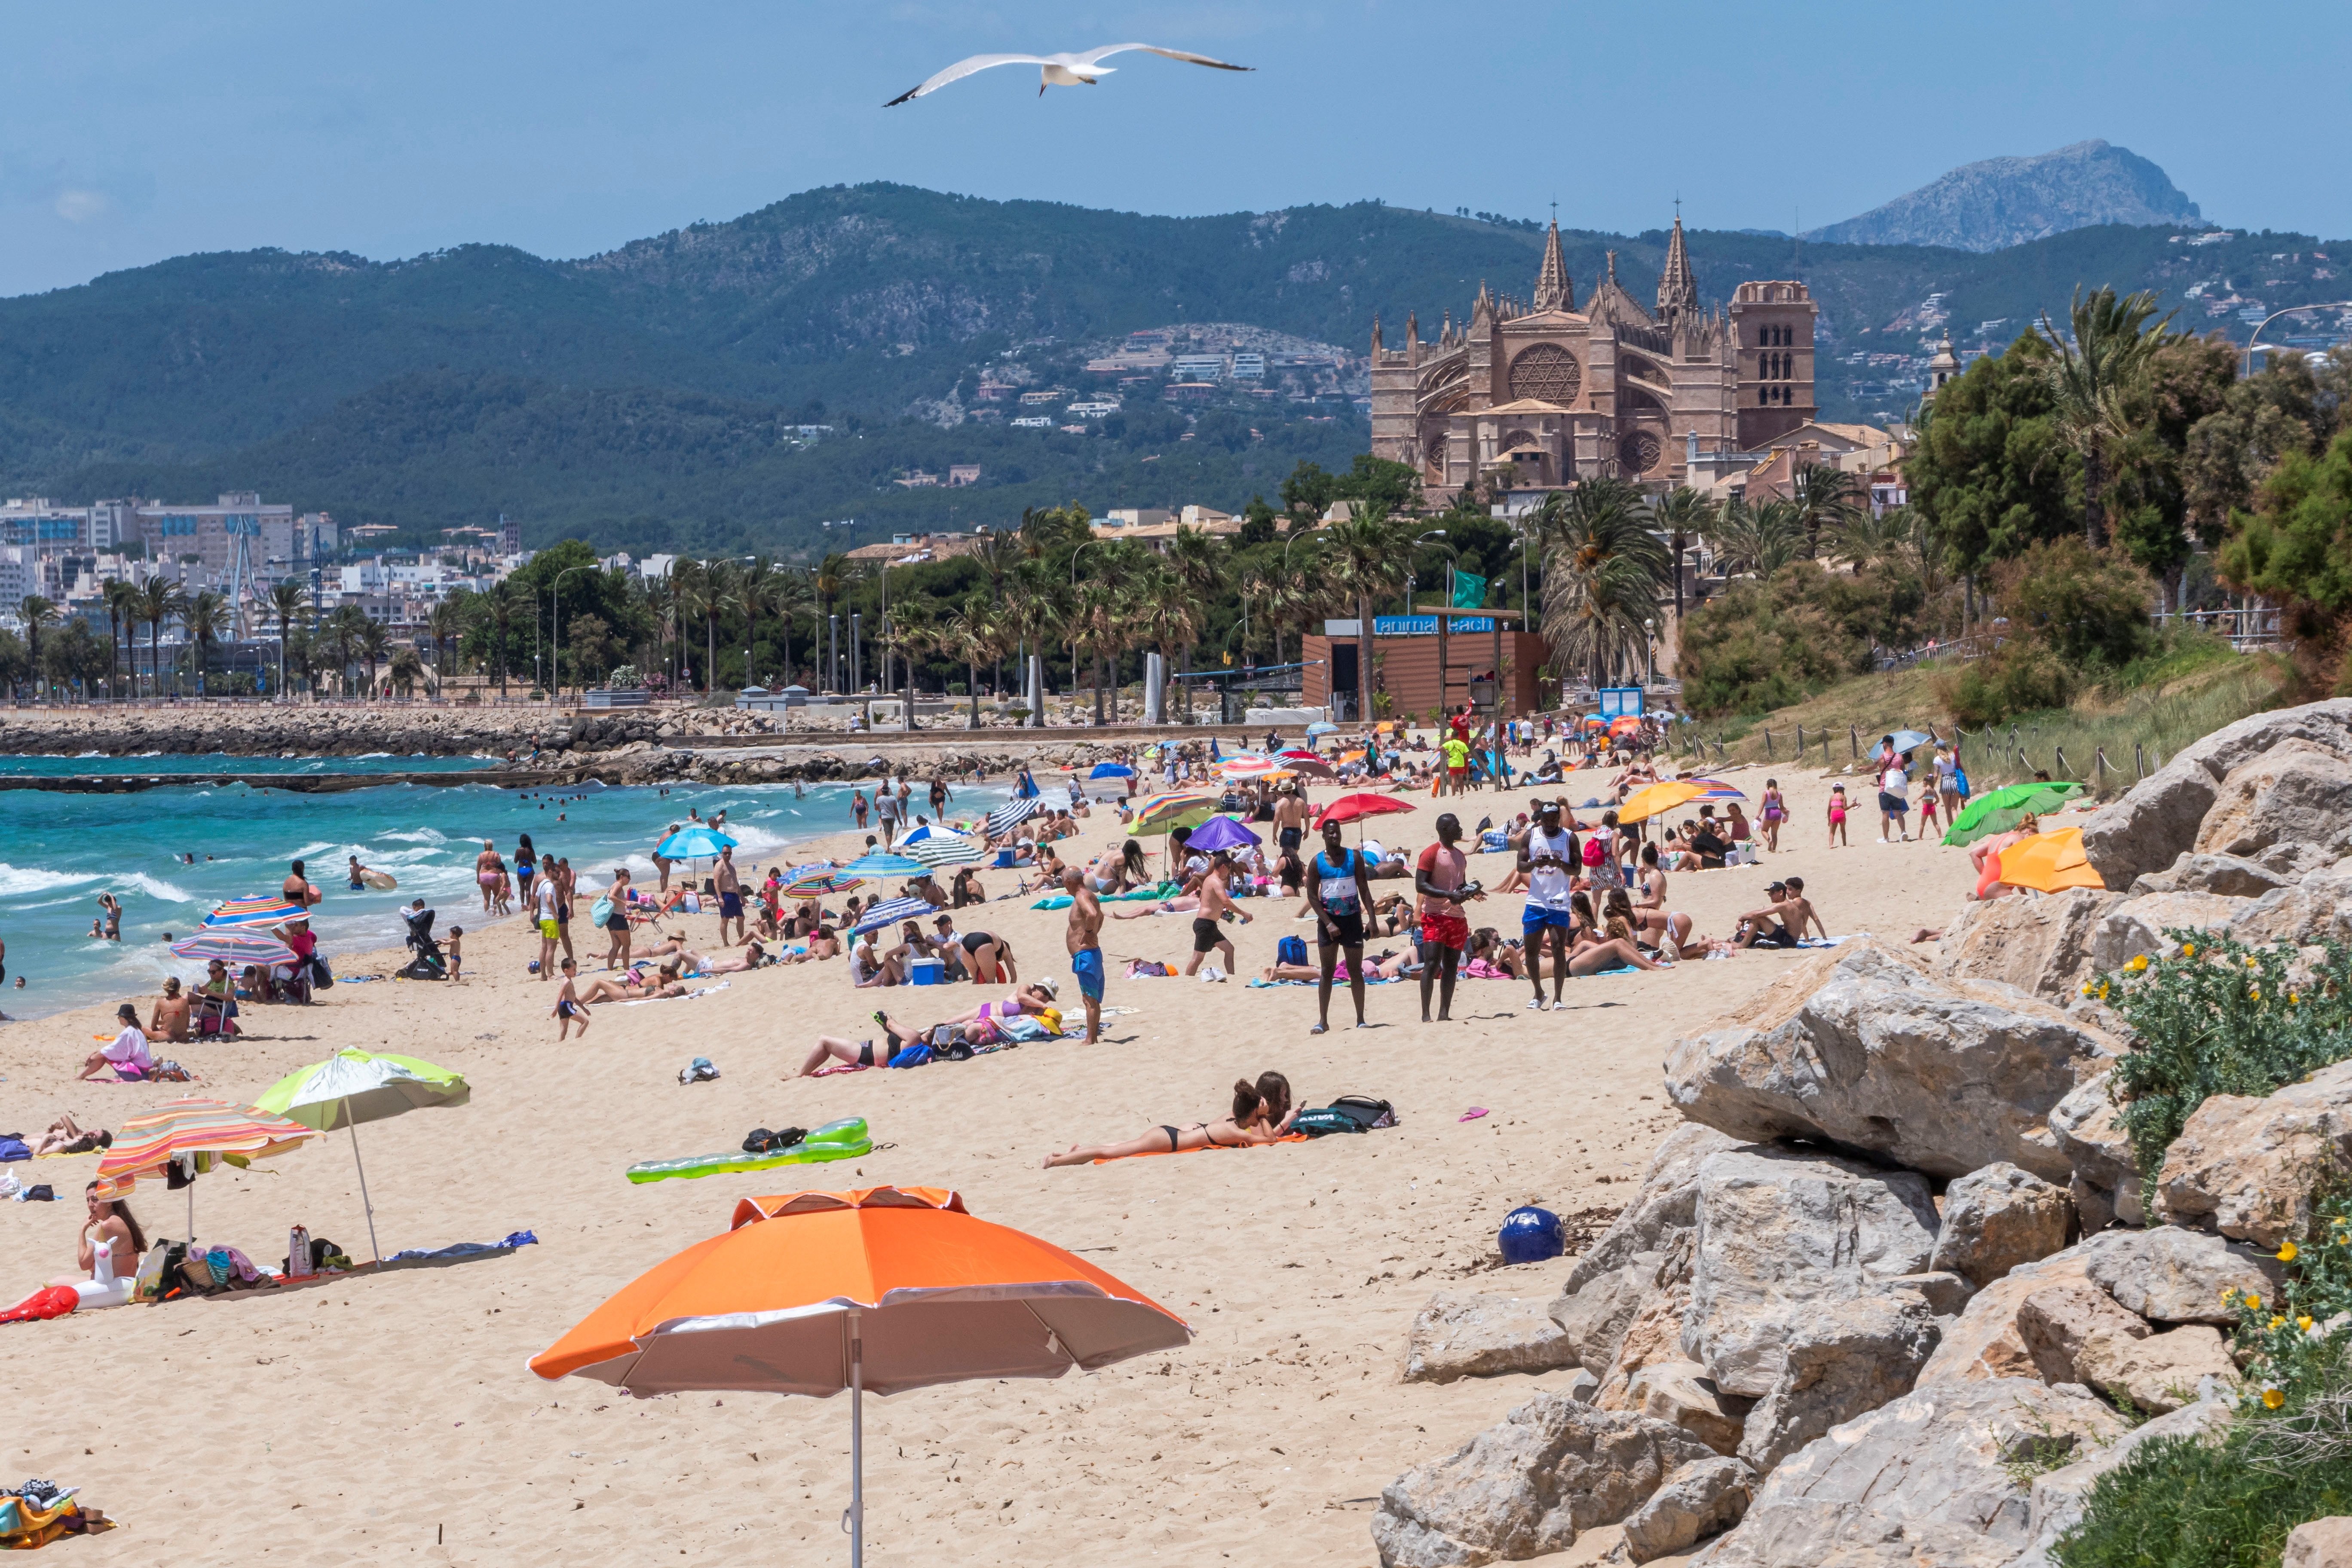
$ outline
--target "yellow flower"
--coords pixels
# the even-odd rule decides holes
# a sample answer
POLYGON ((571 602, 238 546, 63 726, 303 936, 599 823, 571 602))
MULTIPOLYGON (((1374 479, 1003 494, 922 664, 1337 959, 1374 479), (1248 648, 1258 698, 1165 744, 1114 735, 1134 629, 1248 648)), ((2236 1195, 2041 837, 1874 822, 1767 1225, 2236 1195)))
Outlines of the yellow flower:
POLYGON ((2081 994, 2086 997, 2091 996, 2094 993, 2094 986, 2086 983, 2081 988, 2081 994))
POLYGON ((2258 1293, 2249 1292, 2242 1299, 2244 1306, 2249 1310, 2259 1310, 2261 1306, 2261 1298, 2258 1293))
POLYGON ((2110 988, 2107 982, 2103 981, 2098 984, 2097 995, 2100 1000, 2105 1001, 2108 999, 2110 994, 2110 988))
POLYGON ((2265 1407, 2272 1410, 2278 1410, 2284 1402, 2284 1394, 2278 1388, 2273 1387, 2263 1390, 2262 1401, 2265 1407))
POLYGON ((2194 943, 2184 943, 2182 949, 2183 957, 2194 958, 2196 954, 2196 948, 2194 943))
POLYGON ((2146 972, 2149 965, 2149 956, 2144 953, 2135 956, 2126 967, 2133 973, 2146 972))
POLYGON ((2295 992, 2290 991, 2287 998, 2291 1005, 2299 1005, 2299 994, 2295 992))
POLYGON ((2243 961, 2245 968, 2253 969, 2258 967, 2258 963, 2255 957, 2249 955, 2243 961))
POLYGON ((2220 1293, 2220 1299, 2224 1306, 2231 1305, 2234 1300, 2238 1293, 2234 1287, 2224 1287, 2220 1293))
POLYGON ((2285 1321, 2284 1316, 2273 1315, 2266 1326, 2268 1330, 2274 1331, 2284 1324, 2285 1321))
POLYGON ((2299 1254, 2299 1247, 2292 1241, 2287 1241, 2282 1245, 2274 1256, 2282 1262, 2292 1262, 2299 1254))
POLYGON ((2312 1331, 2314 1320, 2308 1314, 2297 1317, 2296 1325, 2301 1331, 2307 1333, 2312 1331))

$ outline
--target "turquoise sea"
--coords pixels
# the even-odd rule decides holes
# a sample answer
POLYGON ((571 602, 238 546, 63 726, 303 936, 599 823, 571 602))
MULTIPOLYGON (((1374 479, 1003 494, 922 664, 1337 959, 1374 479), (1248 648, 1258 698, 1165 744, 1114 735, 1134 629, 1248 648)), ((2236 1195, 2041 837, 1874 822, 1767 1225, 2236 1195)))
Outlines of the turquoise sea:
MULTIPOLYGON (((616 865, 650 874, 649 848, 692 807, 707 819, 723 808, 740 863, 764 867, 808 838, 851 829, 850 784, 630 787, 575 786, 561 793, 406 784, 316 795, 236 786, 165 785, 118 795, 0 789, 0 936, 6 947, 0 1011, 21 1019, 97 1002, 148 998, 167 973, 199 976, 203 966, 173 957, 166 937, 185 937, 221 900, 275 893, 295 858, 326 896, 313 921, 328 955, 398 945, 405 931, 398 912, 419 895, 440 912, 436 928, 477 926, 481 904, 471 868, 486 837, 511 865, 520 835, 530 833, 540 855, 566 856, 585 882, 604 883, 616 865), (120 943, 89 935, 100 893, 111 890, 124 908, 120 943), (346 856, 398 878, 396 892, 353 890, 348 886, 346 856)), ((409 772, 482 766, 478 759, 303 758, 0 758, 0 773, 409 772)), ((1007 797, 1003 786, 958 791, 950 816, 983 813, 1007 797)))

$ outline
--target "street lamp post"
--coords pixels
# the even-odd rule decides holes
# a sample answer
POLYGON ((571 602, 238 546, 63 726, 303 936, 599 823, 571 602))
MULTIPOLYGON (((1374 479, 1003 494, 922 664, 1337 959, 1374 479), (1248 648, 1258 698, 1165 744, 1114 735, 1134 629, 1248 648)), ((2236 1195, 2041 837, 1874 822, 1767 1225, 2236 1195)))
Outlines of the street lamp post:
POLYGON ((560 590, 562 579, 572 573, 589 569, 590 563, 559 571, 551 585, 552 607, 550 625, 549 682, 547 688, 551 708, 554 707, 560 682, 560 590))
MULTIPOLYGON (((2244 367, 2242 374, 2249 378, 2252 374, 2252 355, 2256 347, 2261 331, 2266 329, 2270 323, 2284 316, 2309 310, 2335 309, 2338 310, 2352 309, 2352 300, 2302 305, 2283 309, 2267 316, 2250 336, 2243 356, 2244 367)), ((2258 345, 2263 347, 2274 349, 2287 345, 2258 345)))
MULTIPOLYGON (((1074 550, 1071 560, 1071 590, 1074 596, 1078 559, 1085 549, 1100 542, 1091 537, 1080 542, 1074 550)), ((1077 674, 1076 622, 1074 618, 1070 649, 1072 692, 1074 699, 1076 688, 1077 674)), ((1097 691, 1097 706, 1099 706, 1099 695, 1097 691)))

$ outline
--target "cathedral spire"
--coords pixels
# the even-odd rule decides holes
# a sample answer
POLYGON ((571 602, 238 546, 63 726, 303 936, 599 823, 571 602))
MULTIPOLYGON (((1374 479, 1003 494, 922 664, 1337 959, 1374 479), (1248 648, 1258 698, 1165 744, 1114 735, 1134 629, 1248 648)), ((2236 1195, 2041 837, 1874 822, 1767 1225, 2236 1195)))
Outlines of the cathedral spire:
POLYGON ((1549 229, 1543 258, 1532 300, 1532 306, 1535 310, 1573 310, 1572 285, 1565 267, 1555 217, 1549 229))
POLYGON ((1377 359, 1383 349, 1382 327, 1380 316, 1376 312, 1372 323, 1370 347, 1373 357, 1377 359))
POLYGON ((1664 268, 1657 291, 1657 308, 1660 318, 1669 321, 1696 315, 1698 307, 1697 285, 1689 262, 1682 223, 1677 211, 1674 223, 1664 268))

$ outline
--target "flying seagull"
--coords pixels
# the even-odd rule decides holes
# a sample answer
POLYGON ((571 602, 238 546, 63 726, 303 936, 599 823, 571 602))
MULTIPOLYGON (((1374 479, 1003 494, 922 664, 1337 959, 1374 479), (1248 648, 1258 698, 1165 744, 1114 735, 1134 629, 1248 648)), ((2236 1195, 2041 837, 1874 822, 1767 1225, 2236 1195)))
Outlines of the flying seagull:
POLYGON ((944 69, 884 105, 887 108, 929 94, 954 81, 992 67, 1009 64, 1034 64, 1041 68, 1040 96, 1049 85, 1091 85, 1116 68, 1100 65, 1101 60, 1116 53, 1142 50, 1177 60, 1227 70, 1255 70, 1201 55, 1139 43, 1106 46, 1081 53, 1066 53, 1044 56, 1019 54, 986 54, 971 57, 944 69))

